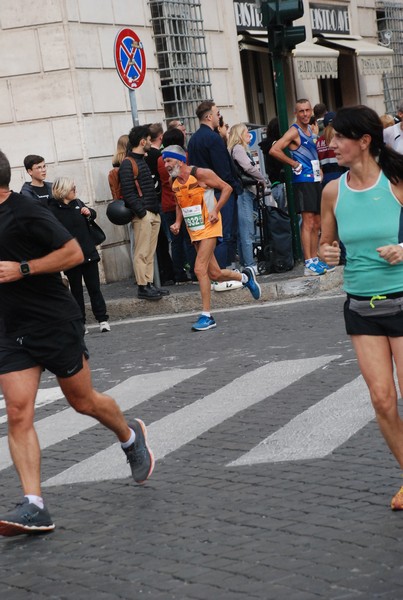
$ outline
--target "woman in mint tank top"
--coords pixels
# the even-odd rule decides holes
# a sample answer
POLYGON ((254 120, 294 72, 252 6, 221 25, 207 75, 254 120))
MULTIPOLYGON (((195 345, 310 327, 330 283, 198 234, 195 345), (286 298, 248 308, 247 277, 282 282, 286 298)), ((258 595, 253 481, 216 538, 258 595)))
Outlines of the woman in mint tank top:
MULTIPOLYGON (((347 294, 344 310, 346 329, 351 338, 362 374, 367 384, 380 429, 390 450, 403 471, 403 421, 399 415, 397 403, 398 395, 393 374, 395 368, 401 395, 403 395, 403 180, 403 156, 384 144, 382 124, 376 112, 364 105, 339 110, 333 121, 335 135, 330 145, 334 151, 339 165, 350 168, 339 180, 329 182, 323 191, 322 202, 322 232, 320 250, 321 258, 330 265, 338 264, 340 255, 339 238, 346 247, 346 264, 344 272, 344 288, 347 294)), ((403 510, 403 485, 391 501, 392 510, 403 510)))

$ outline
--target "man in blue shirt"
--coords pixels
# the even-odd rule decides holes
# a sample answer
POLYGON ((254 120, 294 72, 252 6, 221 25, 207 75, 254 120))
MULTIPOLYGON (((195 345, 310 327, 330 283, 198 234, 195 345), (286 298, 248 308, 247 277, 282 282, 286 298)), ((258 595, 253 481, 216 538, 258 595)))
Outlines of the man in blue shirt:
MULTIPOLYGON (((242 188, 238 179, 233 170, 230 157, 223 140, 215 130, 219 124, 220 112, 214 101, 206 100, 199 105, 196 112, 201 127, 191 136, 188 146, 188 159, 190 165, 211 169, 223 180, 233 188, 230 198, 221 210, 223 233, 222 242, 217 245, 215 255, 220 268, 227 268, 234 262, 236 251, 236 212, 235 208, 236 196, 242 192, 242 188)), ((219 190, 216 190, 215 195, 219 200, 219 190)))

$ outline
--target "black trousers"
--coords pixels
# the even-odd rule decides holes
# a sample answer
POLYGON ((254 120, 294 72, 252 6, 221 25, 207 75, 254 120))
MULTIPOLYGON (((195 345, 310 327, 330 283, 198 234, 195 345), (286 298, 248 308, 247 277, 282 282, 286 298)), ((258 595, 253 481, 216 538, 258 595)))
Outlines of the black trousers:
POLYGON ((97 321, 100 322, 106 321, 110 318, 107 313, 106 304, 100 288, 100 282, 98 266, 98 262, 88 262, 77 266, 64 272, 69 281, 70 289, 72 294, 78 303, 82 313, 84 323, 86 319, 85 312, 84 292, 83 289, 83 278, 90 298, 92 311, 97 321))

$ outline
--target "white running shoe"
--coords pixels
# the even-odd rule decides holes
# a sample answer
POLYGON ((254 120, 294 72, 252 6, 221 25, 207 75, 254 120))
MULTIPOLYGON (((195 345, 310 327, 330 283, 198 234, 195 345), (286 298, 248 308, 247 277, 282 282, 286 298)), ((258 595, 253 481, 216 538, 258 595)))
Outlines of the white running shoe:
POLYGON ((237 280, 229 280, 231 281, 217 282, 213 282, 213 288, 215 292, 231 291, 234 290, 242 288, 243 286, 242 282, 237 280))
POLYGON ((102 333, 106 332, 110 332, 111 330, 111 328, 108 322, 106 321, 99 323, 100 329, 100 330, 102 333))

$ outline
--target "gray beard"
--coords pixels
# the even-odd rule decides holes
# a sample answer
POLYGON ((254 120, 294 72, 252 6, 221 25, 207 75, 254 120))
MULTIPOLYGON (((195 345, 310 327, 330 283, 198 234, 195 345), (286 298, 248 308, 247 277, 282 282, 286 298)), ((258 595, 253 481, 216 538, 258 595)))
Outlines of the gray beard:
POLYGON ((178 165, 177 165, 173 168, 172 169, 170 175, 174 178, 178 177, 178 176, 180 172, 180 168, 182 168, 178 165))

